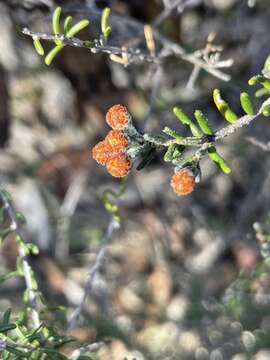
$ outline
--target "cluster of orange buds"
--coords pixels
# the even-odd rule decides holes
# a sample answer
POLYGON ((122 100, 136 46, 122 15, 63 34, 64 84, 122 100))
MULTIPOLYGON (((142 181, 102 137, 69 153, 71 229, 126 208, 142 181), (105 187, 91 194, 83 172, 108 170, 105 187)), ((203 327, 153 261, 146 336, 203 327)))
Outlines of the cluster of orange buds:
POLYGON ((171 181, 171 186, 176 194, 179 196, 187 195, 194 191, 195 183, 195 178, 194 174, 190 169, 184 168, 176 173, 172 178, 171 181))
POLYGON ((123 132, 131 123, 131 117, 126 107, 119 105, 115 105, 109 109, 106 115, 106 120, 108 124, 113 130, 110 131, 104 140, 95 145, 92 151, 92 157, 100 164, 107 167, 108 172, 115 177, 124 177, 128 174, 131 167, 131 161, 129 157, 126 152, 129 144, 129 140, 128 136, 123 132))

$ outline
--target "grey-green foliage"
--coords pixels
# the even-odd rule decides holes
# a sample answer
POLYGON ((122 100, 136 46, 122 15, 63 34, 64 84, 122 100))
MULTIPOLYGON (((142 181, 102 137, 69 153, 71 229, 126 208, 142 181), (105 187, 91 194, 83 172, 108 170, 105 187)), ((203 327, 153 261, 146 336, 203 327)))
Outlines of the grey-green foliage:
MULTIPOLYGON (((70 343, 73 348, 80 347, 72 337, 64 335, 63 330, 66 324, 66 310, 63 308, 49 307, 39 290, 35 275, 32 268, 28 265, 30 269, 31 283, 32 290, 27 287, 21 295, 22 301, 22 308, 14 315, 12 309, 8 308, 0 319, 0 349, 1 359, 6 360, 10 360, 14 359, 19 360, 41 360, 45 359, 60 360, 66 360, 69 358, 61 351, 65 345, 70 343), (42 321, 38 327, 35 327, 31 317, 31 313, 33 306, 39 307, 42 311, 43 317, 49 319, 46 321, 42 321), (32 304, 30 291, 35 291, 36 297, 40 300, 40 304, 32 304)), ((24 258, 18 257, 16 264, 16 269, 0 276, 0 283, 6 282, 15 277, 24 278, 24 266, 23 261, 30 255, 38 255, 38 249, 36 245, 30 243, 26 243, 19 233, 14 228, 13 219, 9 218, 10 214, 7 210, 7 206, 12 208, 12 200, 10 194, 1 189, 0 194, 1 203, 0 206, 0 228, 1 244, 9 240, 8 235, 16 231, 15 238, 17 242, 17 246, 23 250, 24 258), (4 204, 3 199, 7 202, 4 204)), ((23 215, 14 211, 16 218, 17 229, 26 221, 23 215)), ((92 359, 86 353, 84 359, 92 359)))

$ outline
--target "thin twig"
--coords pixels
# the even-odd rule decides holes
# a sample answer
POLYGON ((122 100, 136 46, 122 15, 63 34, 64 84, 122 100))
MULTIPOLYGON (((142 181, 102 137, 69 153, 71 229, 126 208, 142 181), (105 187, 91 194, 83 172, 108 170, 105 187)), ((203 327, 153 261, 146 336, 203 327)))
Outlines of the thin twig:
POLYGON ((262 150, 266 152, 269 152, 270 150, 270 141, 269 141, 266 143, 259 140, 253 137, 246 137, 247 142, 248 141, 252 144, 258 147, 262 150))
POLYGON ((112 238, 114 231, 120 227, 119 222, 112 218, 108 226, 105 234, 102 240, 101 247, 97 255, 95 263, 93 267, 89 271, 86 282, 82 299, 78 306, 74 311, 71 317, 69 328, 70 331, 77 326, 79 321, 80 316, 84 308, 87 299, 91 294, 95 278, 101 267, 103 263, 105 256, 107 252, 108 246, 112 238))
POLYGON ((162 12, 157 16, 153 22, 153 27, 158 27, 165 19, 169 17, 172 12, 177 8, 178 8, 178 6, 182 4, 183 0, 175 0, 173 3, 168 6, 166 6, 162 12))
POLYGON ((103 341, 99 341, 101 342, 96 342, 85 346, 75 350, 73 352, 71 355, 70 359, 72 360, 76 360, 80 358, 84 354, 98 351, 101 347, 105 345, 105 342, 103 341))
MULTIPOLYGON (((35 288, 33 284, 32 277, 33 277, 32 273, 32 269, 28 262, 26 252, 24 248, 19 244, 18 245, 19 257, 22 261, 22 265, 23 275, 25 280, 26 286, 29 292, 29 302, 31 306, 31 316, 34 328, 36 329, 40 327, 41 323, 37 309, 37 297, 35 288)), ((24 239, 19 225, 17 219, 16 211, 15 211, 6 194, 4 190, 0 189, 0 197, 3 203, 4 210, 5 208, 11 221, 10 227, 16 234, 20 239, 24 239)))
POLYGON ((67 235, 70 225, 70 219, 74 213, 77 206, 84 191, 86 186, 87 176, 87 171, 82 170, 75 175, 73 179, 71 184, 68 189, 61 207, 59 213, 60 211, 60 216, 58 220, 58 237, 55 248, 55 254, 58 259, 64 258, 68 256, 69 250, 69 246, 68 242, 67 235))
POLYGON ((155 72, 152 78, 152 88, 150 97, 149 102, 149 106, 148 110, 145 115, 143 120, 142 129, 143 133, 145 131, 147 124, 147 122, 152 112, 155 105, 156 99, 158 95, 160 89, 160 85, 163 77, 163 69, 161 65, 157 65, 155 72))

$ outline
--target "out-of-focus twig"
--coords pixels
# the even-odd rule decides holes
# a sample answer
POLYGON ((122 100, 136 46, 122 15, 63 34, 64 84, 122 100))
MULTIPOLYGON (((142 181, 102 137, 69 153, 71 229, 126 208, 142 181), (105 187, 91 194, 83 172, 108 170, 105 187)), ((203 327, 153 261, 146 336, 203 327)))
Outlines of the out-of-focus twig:
POLYGON ((182 0, 176 0, 171 4, 167 4, 162 12, 157 16, 153 22, 153 27, 158 27, 165 19, 169 17, 172 12, 184 1, 182 0))
POLYGON ((103 263, 105 256, 107 252, 108 246, 112 238, 113 234, 116 229, 119 229, 120 225, 113 217, 108 225, 107 229, 102 240, 101 247, 97 255, 95 263, 93 267, 89 271, 86 282, 82 299, 78 306, 74 311, 71 317, 69 328, 69 331, 73 329, 78 325, 80 317, 82 313, 87 299, 91 294, 95 278, 101 267, 103 263))
POLYGON ((270 150, 270 141, 266 143, 259 140, 253 137, 246 137, 246 140, 250 142, 252 144, 258 147, 262 150, 266 152, 269 152, 270 150))
POLYGON ((160 87, 161 82, 163 77, 163 69, 161 65, 157 65, 156 68, 155 72, 152 79, 152 88, 149 103, 149 107, 147 112, 144 117, 142 126, 142 130, 145 131, 147 125, 147 121, 149 118, 152 112, 155 105, 156 99, 157 98, 160 87))
POLYGON ((105 342, 103 341, 99 341, 101 342, 96 342, 85 346, 75 350, 73 352, 71 355, 70 359, 72 360, 76 360, 80 358, 84 354, 98 351, 101 347, 105 345, 105 342))
POLYGON ((61 207, 60 208, 60 215, 58 221, 58 237, 56 242, 55 251, 56 258, 60 259, 67 258, 69 251, 69 246, 68 242, 67 235, 70 225, 70 219, 74 213, 82 195, 85 190, 87 179, 87 171, 83 170, 75 175, 73 179, 71 184, 68 189, 61 207))

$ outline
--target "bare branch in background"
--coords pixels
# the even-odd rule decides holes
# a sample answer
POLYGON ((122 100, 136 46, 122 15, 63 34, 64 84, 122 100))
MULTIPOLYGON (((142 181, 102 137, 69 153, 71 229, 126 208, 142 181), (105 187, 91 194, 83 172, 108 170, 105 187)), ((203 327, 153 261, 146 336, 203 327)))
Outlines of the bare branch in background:
POLYGON ((259 140, 253 137, 246 137, 247 142, 248 141, 252 144, 258 147, 262 150, 266 152, 269 152, 270 150, 270 141, 269 141, 266 143, 259 140))
POLYGON ((70 225, 70 220, 75 211, 80 199, 86 188, 87 178, 87 171, 83 170, 75 174, 71 184, 68 189, 59 212, 60 214, 58 221, 58 235, 55 247, 55 255, 58 260, 62 259, 69 255, 69 244, 67 236, 69 231, 70 225))
POLYGON ((105 234, 103 238, 101 243, 101 247, 97 255, 96 260, 94 266, 90 269, 88 274, 87 279, 84 290, 84 293, 80 303, 73 313, 70 321, 69 330, 74 329, 79 323, 80 317, 82 313, 87 299, 91 294, 94 282, 97 274, 100 270, 107 252, 108 246, 112 238, 114 231, 120 227, 119 222, 112 218, 108 226, 105 234))

